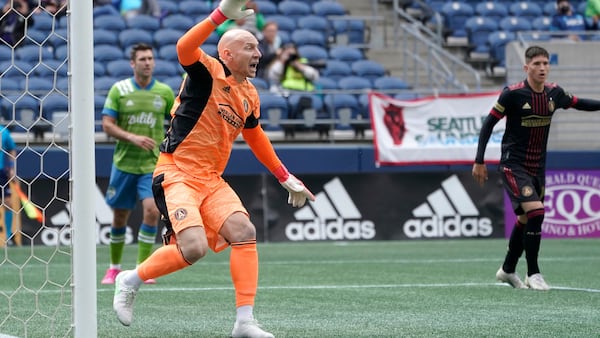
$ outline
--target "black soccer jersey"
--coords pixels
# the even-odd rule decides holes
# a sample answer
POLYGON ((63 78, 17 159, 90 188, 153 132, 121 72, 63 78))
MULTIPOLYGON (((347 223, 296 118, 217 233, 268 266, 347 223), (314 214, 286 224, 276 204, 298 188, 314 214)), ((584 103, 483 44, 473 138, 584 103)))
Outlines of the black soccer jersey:
POLYGON ((547 142, 553 113, 559 108, 570 108, 577 102, 577 98, 566 92, 554 82, 545 84, 543 92, 534 92, 526 80, 504 88, 491 112, 495 116, 500 119, 506 116, 506 127, 502 142, 502 154, 501 163, 507 165, 514 164, 523 166, 531 176, 542 172, 545 167, 547 142))

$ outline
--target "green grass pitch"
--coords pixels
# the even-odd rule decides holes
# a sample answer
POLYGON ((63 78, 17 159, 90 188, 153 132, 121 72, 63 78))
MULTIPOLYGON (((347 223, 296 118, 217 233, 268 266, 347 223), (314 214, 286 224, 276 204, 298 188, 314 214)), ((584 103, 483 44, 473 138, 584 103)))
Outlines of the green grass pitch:
MULTIPOLYGON (((495 273, 502 261, 507 242, 502 240, 447 240, 421 241, 282 243, 259 244, 260 278, 255 315, 264 328, 279 337, 600 337, 600 239, 580 240, 543 240, 539 265, 552 291, 516 290, 495 281, 495 273)), ((190 268, 158 279, 157 285, 144 285, 136 298, 134 321, 130 327, 124 327, 116 319, 112 310, 113 287, 98 284, 97 305, 98 337, 229 337, 235 316, 234 294, 230 279, 228 263, 229 250, 218 254, 211 253, 190 268)), ((12 248, 2 250, 0 289, 0 333, 22 337, 53 337, 72 336, 71 323, 70 255, 67 248, 12 248)), ((108 261, 108 246, 98 247, 97 281, 102 277, 108 261)), ((124 262, 125 269, 134 266, 136 246, 127 246, 124 262)), ((526 264, 522 257, 517 271, 524 277, 526 264)))

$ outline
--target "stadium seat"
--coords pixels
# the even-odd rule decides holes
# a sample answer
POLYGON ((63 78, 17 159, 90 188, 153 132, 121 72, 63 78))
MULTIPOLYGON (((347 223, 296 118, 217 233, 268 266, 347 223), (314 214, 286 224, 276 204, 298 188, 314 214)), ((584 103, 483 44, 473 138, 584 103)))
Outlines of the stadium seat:
POLYGON ((165 78, 162 82, 170 86, 174 93, 177 94, 179 90, 183 80, 182 76, 176 75, 178 76, 173 76, 165 78))
POLYGON ((551 18, 546 16, 541 17, 537 18, 532 22, 532 29, 538 31, 549 31, 551 26, 551 18))
POLYGON ((297 25, 296 20, 294 20, 283 15, 270 15, 265 17, 265 21, 271 21, 276 22, 278 26, 278 30, 281 32, 282 31, 288 32, 290 35, 296 29, 297 25))
POLYGON ((376 78, 373 82, 373 88, 377 90, 384 91, 391 91, 411 89, 411 86, 405 81, 397 77, 391 76, 381 76, 383 77, 376 78))
POLYGON ((119 41, 118 39, 118 35, 113 31, 97 28, 99 29, 94 29, 93 35, 93 39, 94 45, 106 44, 109 45, 117 45, 119 41))
POLYGON ((30 45, 43 45, 47 46, 46 42, 50 33, 47 31, 45 31, 31 27, 33 28, 29 29, 28 29, 24 39, 24 43, 30 45))
POLYGON ((319 66, 325 63, 328 57, 327 49, 321 46, 309 45, 298 46, 298 53, 302 57, 307 59, 311 65, 319 66))
POLYGON ((483 16, 474 16, 467 20, 465 24, 469 46, 468 53, 469 59, 474 60, 486 60, 489 56, 489 46, 487 43, 489 34, 498 30, 498 25, 496 20, 483 16))
POLYGON ((509 15, 509 11, 505 4, 501 2, 489 1, 484 1, 486 2, 481 2, 475 5, 475 15, 489 19, 494 20, 492 21, 499 22, 503 18, 509 15))
POLYGON ((341 45, 345 43, 351 45, 363 45, 365 42, 365 24, 363 20, 353 19, 332 19, 332 24, 336 43, 341 45))
POLYGON ((4 44, 0 44, 0 62, 8 61, 12 60, 13 52, 13 48, 10 47, 4 44))
POLYGON ((340 130, 348 130, 353 129, 352 122, 358 115, 359 104, 356 96, 348 94, 327 94, 324 99, 324 103, 331 115, 336 120, 335 129, 340 130))
POLYGON ((16 58, 20 60, 25 61, 32 63, 37 63, 44 60, 49 60, 54 58, 53 52, 49 49, 42 46, 34 45, 25 45, 15 50, 15 54, 16 58))
POLYGON ((54 21, 54 17, 47 12, 45 11, 40 11, 33 14, 32 15, 33 23, 32 28, 42 31, 50 32, 55 24, 54 21))
POLYGON ((99 132, 103 130, 102 125, 102 112, 106 98, 104 95, 94 95, 94 118, 95 132, 99 132))
POLYGON ((343 61, 350 62, 361 60, 365 58, 363 52, 359 49, 354 47, 344 46, 336 46, 329 49, 329 54, 330 58, 343 61))
POLYGON ((490 55, 492 59, 491 65, 492 73, 497 73, 493 70, 496 68, 505 68, 505 47, 507 43, 516 39, 515 33, 511 32, 503 31, 497 31, 490 34, 488 38, 488 42, 490 46, 490 55))
POLYGON ((269 83, 265 80, 261 78, 257 77, 253 78, 250 78, 249 80, 256 88, 256 89, 261 91, 264 90, 268 90, 269 88, 269 83))
POLYGON ((201 48, 206 54, 216 57, 218 54, 218 49, 216 44, 206 44, 206 43, 202 45, 201 48))
POLYGON ((254 2, 257 6, 260 13, 265 16, 271 15, 278 14, 278 10, 277 5, 273 2, 266 0, 255 0, 254 2))
POLYGON ((210 2, 204 1, 190 0, 186 0, 179 3, 179 12, 189 16, 196 17, 200 16, 205 17, 212 12, 213 9, 209 3, 210 2))
POLYGON ((116 8, 116 7, 111 4, 108 5, 96 6, 93 9, 93 18, 95 18, 104 15, 120 15, 119 11, 116 8))
POLYGON ((289 118, 297 120, 297 124, 293 126, 287 126, 283 128, 286 130, 286 136, 294 136, 296 131, 317 131, 320 137, 328 134, 332 126, 330 119, 331 115, 324 107, 324 103, 320 96, 313 93, 302 93, 294 92, 289 95, 288 100, 290 108, 289 118), (310 104, 305 106, 302 102, 308 98, 310 100, 310 104))
POLYGON ((509 7, 509 11, 511 15, 525 19, 529 22, 531 22, 535 19, 543 15, 543 11, 541 7, 537 3, 529 1, 519 1, 521 2, 514 3, 509 7))
POLYGON ((127 29, 127 26, 124 18, 120 15, 101 15, 93 19, 93 29, 104 29, 112 31, 117 32, 127 29))
POLYGON ((109 76, 104 76, 100 77, 96 77, 94 80, 94 89, 96 93, 102 95, 106 95, 112 86, 113 85, 114 85, 116 81, 120 80, 120 79, 109 76))
POLYGON ((52 78, 36 76, 30 76, 27 78, 21 80, 23 81, 21 86, 31 93, 37 97, 43 97, 49 94, 54 88, 54 84, 52 78))
POLYGON ((33 126, 39 121, 40 116, 39 99, 38 99, 30 95, 15 94, 15 95, 6 95, 1 102, 3 114, 7 119, 16 121, 14 131, 21 132, 26 132, 31 130, 37 138, 43 137, 43 131, 50 128, 46 124, 45 128, 41 125, 39 129, 33 126))
POLYGON ((344 61, 330 59, 327 60, 324 68, 321 72, 321 76, 322 75, 336 81, 344 77, 351 76, 352 74, 352 69, 349 63, 344 61))
POLYGON ((373 85, 369 79, 353 75, 339 79, 338 84, 339 88, 350 92, 356 96, 356 97, 363 92, 372 89, 373 85))
POLYGON ((186 31, 192 27, 195 23, 193 19, 186 15, 182 14, 171 14, 162 19, 162 28, 169 28, 182 31, 186 31))
POLYGON ((217 45, 220 39, 220 37, 218 33, 214 32, 212 32, 205 41, 204 43, 207 44, 212 44, 217 45))
POLYGON ((107 75, 118 78, 120 78, 132 76, 133 70, 129 61, 125 59, 115 60, 111 61, 106 64, 106 71, 107 75))
POLYGON ((130 47, 139 43, 145 43, 152 46, 153 44, 153 37, 152 33, 141 29, 126 29, 119 33, 118 37, 121 48, 126 49, 130 47))
POLYGON ((44 77, 48 77, 52 79, 57 72, 62 66, 66 64, 65 60, 60 61, 53 59, 45 60, 41 63, 39 63, 34 66, 33 73, 35 76, 44 77))
POLYGON ((466 21, 475 14, 473 7, 468 3, 461 1, 453 1, 445 4, 442 8, 441 13, 444 19, 445 27, 449 30, 449 34, 446 40, 448 44, 464 44, 468 43, 466 35, 465 26, 466 21))
POLYGON ((329 21, 325 18, 320 16, 314 15, 310 15, 299 18, 297 21, 297 27, 300 29, 307 29, 311 30, 318 31, 328 37, 331 35, 331 26, 329 21))
POLYGON ((300 18, 306 16, 311 15, 312 11, 311 6, 306 3, 302 1, 289 0, 285 0, 278 3, 278 12, 282 15, 292 19, 296 21, 300 18))
POLYGON ((342 16, 348 14, 346 10, 342 4, 336 1, 331 1, 323 0, 321 1, 317 1, 312 4, 312 11, 315 15, 323 17, 332 16, 342 16))
POLYGON ((154 46, 158 46, 160 50, 164 45, 176 44, 181 36, 185 33, 184 31, 167 28, 163 28, 154 32, 153 36, 154 42, 154 46))
POLYGON ((166 15, 176 14, 179 13, 179 5, 177 2, 169 0, 158 0, 158 4, 162 12, 166 15))
POLYGON ((326 91, 339 89, 336 79, 326 76, 322 75, 316 80, 313 83, 316 89, 326 91))
POLYGON ((107 62, 120 59, 126 58, 123 50, 115 45, 98 45, 94 47, 94 57, 95 61, 103 62, 107 62))
POLYGON ((59 60, 67 60, 68 56, 68 45, 66 44, 59 46, 58 47, 54 49, 54 59, 59 60))
POLYGON ((361 60, 355 61, 351 63, 351 67, 353 74, 357 76, 362 78, 367 79, 372 82, 377 78, 384 76, 386 72, 382 64, 373 60, 369 60, 365 59, 366 60, 361 60))
POLYGON ((66 95, 68 94, 69 82, 69 78, 67 77, 61 77, 57 79, 55 89, 62 93, 66 95))
POLYGON ((149 32, 153 32, 159 29, 161 25, 160 19, 156 17, 149 15, 139 14, 134 16, 127 19, 126 22, 128 28, 133 29, 139 29, 144 30, 149 32))
POLYGON ((503 19, 499 22, 499 29, 508 32, 513 32, 526 31, 531 30, 532 26, 531 27, 531 22, 528 18, 514 16, 510 16, 503 19))
POLYGON ((266 125, 263 126, 264 129, 269 131, 280 131, 282 128, 280 121, 288 118, 289 106, 287 100, 283 97, 279 95, 267 92, 261 92, 259 94, 261 105, 261 120, 265 121, 266 125))
POLYGON ((0 77, 0 92, 4 95, 16 94, 21 92, 24 88, 22 87, 22 83, 19 81, 15 81, 10 78, 0 77))
POLYGON ((178 69, 177 67, 173 62, 160 59, 156 59, 155 62, 154 76, 155 76, 160 79, 166 78, 179 75, 178 73, 178 69))
POLYGON ((40 104, 40 108, 44 116, 48 121, 52 121, 52 117, 55 112, 67 112, 69 107, 68 97, 64 95, 57 92, 54 92, 41 99, 40 104))
POLYGON ((555 1, 552 1, 548 2, 542 7, 543 15, 550 17, 557 13, 557 6, 555 1))
POLYGON ((168 61, 175 62, 179 62, 178 60, 178 56, 176 48, 176 44, 164 44, 159 48, 158 53, 158 58, 168 61))
POLYGON ((59 47, 67 44, 67 37, 68 33, 66 28, 56 28, 50 35, 48 41, 52 47, 53 48, 55 49, 59 47))
POLYGON ((298 47, 304 45, 314 45, 323 47, 327 47, 327 36, 323 32, 315 30, 307 29, 296 29, 291 35, 291 41, 298 47))
POLYGON ((19 82, 27 76, 27 74, 31 73, 37 63, 31 63, 26 61, 20 60, 15 60, 13 61, 5 61, 0 64, 0 74, 3 79, 9 79, 19 82))

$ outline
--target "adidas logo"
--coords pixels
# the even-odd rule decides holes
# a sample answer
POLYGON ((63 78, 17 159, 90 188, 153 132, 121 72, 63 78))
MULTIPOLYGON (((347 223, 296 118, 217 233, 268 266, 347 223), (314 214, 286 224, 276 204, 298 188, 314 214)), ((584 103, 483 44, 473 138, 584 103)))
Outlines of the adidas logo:
POLYGON ((231 87, 230 86, 226 86, 222 88, 224 92, 226 92, 228 95, 230 92, 231 87))
POLYGON ((442 182, 441 187, 427 196, 427 202, 423 203, 415 208, 412 212, 414 218, 407 220, 403 226, 403 231, 406 236, 410 238, 430 238, 453 237, 487 237, 491 235, 493 230, 492 223, 490 219, 486 217, 479 217, 479 211, 456 175, 453 175, 442 182))
POLYGON ((367 220, 362 220, 362 215, 354 203, 347 191, 342 184, 339 178, 337 177, 324 185, 324 191, 316 194, 315 201, 311 201, 305 206, 294 213, 294 218, 298 221, 289 223, 284 230, 287 238, 292 241, 313 240, 350 240, 373 239, 376 233, 374 222, 367 220))
POLYGON ((531 107, 527 101, 522 107, 522 109, 531 109, 531 107))

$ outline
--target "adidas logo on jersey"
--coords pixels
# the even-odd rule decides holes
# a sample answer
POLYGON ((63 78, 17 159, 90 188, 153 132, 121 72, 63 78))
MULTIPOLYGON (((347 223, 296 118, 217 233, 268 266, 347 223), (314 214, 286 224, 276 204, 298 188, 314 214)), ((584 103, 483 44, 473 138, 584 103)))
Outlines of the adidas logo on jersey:
POLYGON ((336 178, 324 185, 324 191, 315 195, 315 201, 308 204, 294 213, 294 217, 298 221, 287 224, 285 231, 286 236, 290 241, 313 240, 350 240, 373 239, 376 233, 374 222, 367 220, 363 220, 360 212, 337 176, 336 178))
POLYGON ((481 217, 479 212, 472 200, 456 175, 454 175, 441 182, 442 187, 427 196, 427 202, 423 203, 412 211, 414 218, 407 220, 403 226, 403 231, 406 236, 410 238, 430 238, 453 237, 487 237, 491 235, 493 230, 492 223, 490 219, 486 217, 481 217))

